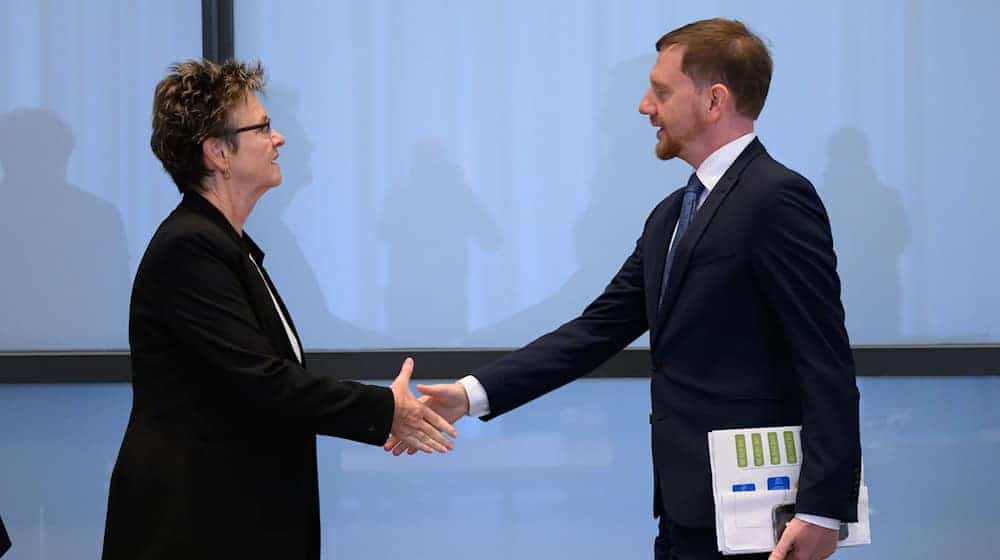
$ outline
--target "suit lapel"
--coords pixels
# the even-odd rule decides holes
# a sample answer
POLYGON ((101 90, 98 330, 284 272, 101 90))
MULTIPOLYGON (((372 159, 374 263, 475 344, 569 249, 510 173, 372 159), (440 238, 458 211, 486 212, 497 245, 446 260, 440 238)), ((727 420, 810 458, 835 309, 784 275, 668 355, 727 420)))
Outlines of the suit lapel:
MULTIPOLYGON (((257 288, 250 288, 255 292, 254 301, 255 312, 262 321, 267 323, 267 331, 271 339, 288 359, 296 359, 295 353, 275 305, 276 302, 301 350, 302 344, 291 318, 272 281, 263 265, 264 253, 248 234, 244 231, 244 239, 254 260, 259 265, 259 273, 253 262, 247 262, 254 278, 249 284, 257 288), (273 293, 273 302, 271 298, 273 293)), ((304 366, 305 357, 303 352, 302 361, 304 366)))
POLYGON ((733 182, 727 182, 725 176, 714 188, 689 225, 685 235, 676 242, 674 261, 670 274, 669 282, 657 315, 657 322, 660 323, 667 317, 675 301, 686 272, 691 255, 718 209, 728 194, 733 182))
MULTIPOLYGON (((737 186, 739 178, 743 171, 753 159, 764 152, 763 145, 755 138, 733 163, 712 190, 705 202, 696 214, 683 237, 678 239, 668 285, 656 317, 656 324, 662 326, 677 299, 692 255, 702 237, 731 191, 737 186)), ((671 223, 677 223, 675 218, 671 223)), ((662 265, 660 269, 662 275, 662 265)))
POLYGON ((295 354, 274 303, 277 302, 301 348, 301 343, 286 309, 263 267, 264 253, 245 231, 242 236, 235 231, 224 215, 209 202, 197 193, 191 192, 184 195, 180 206, 203 216, 217 225, 239 248, 240 257, 238 265, 242 275, 241 281, 247 290, 248 302, 262 329, 274 345, 275 349, 287 358, 295 360, 295 354), (274 302, 270 294, 274 293, 274 302), (260 267, 260 272, 254 263, 260 267), (267 292, 270 286, 271 293, 267 292))
POLYGON ((658 221, 649 234, 649 238, 653 241, 643 250, 653 256, 652 267, 646 269, 645 285, 653 288, 646 290, 646 299, 647 313, 649 317, 657 317, 657 306, 662 284, 664 269, 670 237, 679 217, 683 191, 682 189, 669 196, 664 203, 666 208, 664 218, 658 221))

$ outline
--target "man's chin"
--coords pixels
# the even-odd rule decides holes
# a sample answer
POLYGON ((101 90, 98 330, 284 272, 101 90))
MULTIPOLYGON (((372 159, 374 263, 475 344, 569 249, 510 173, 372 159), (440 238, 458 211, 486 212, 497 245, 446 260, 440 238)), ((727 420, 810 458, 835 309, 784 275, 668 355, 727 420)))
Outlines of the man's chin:
POLYGON ((676 158, 678 155, 678 151, 675 145, 661 142, 656 145, 655 150, 656 155, 660 160, 667 161, 676 158))

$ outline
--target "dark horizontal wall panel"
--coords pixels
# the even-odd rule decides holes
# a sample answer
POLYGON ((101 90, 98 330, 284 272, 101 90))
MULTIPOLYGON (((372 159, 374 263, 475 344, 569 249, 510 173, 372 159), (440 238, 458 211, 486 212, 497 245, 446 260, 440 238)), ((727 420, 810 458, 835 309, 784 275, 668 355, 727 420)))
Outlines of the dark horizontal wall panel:
POLYGON ((124 352, 67 353, 59 352, 47 352, 43 353, 0 353, 0 383, 71 383, 94 382, 115 382, 128 381, 130 377, 129 354, 124 352))
MULTIPOLYGON (((342 378, 359 379, 391 379, 397 375, 404 359, 409 356, 415 359, 414 378, 431 379, 449 379, 461 377, 486 364, 501 357, 510 350, 392 350, 361 352, 320 352, 307 354, 308 366, 313 370, 332 373, 342 378)), ((648 377, 650 363, 648 350, 629 350, 619 353, 592 373, 590 377, 648 377)))
MULTIPOLYGON (((310 370, 334 375, 343 379, 382 380, 394 378, 406 356, 415 358, 414 379, 452 379, 466 375, 476 368, 504 355, 508 350, 401 350, 339 352, 308 352, 307 359, 310 370)), ((1000 345, 949 345, 948 346, 858 347, 853 350, 859 376, 891 377, 936 377, 1000 375, 1000 345)), ((130 368, 128 354, 124 352, 101 353, 0 353, 0 383, 42 383, 121 382, 129 380, 130 368)), ((600 367, 589 377, 608 378, 643 378, 649 375, 649 350, 625 350, 600 367)))
POLYGON ((937 346, 866 346, 853 348, 858 375, 867 376, 981 376, 1000 375, 1000 345, 941 345, 937 346))

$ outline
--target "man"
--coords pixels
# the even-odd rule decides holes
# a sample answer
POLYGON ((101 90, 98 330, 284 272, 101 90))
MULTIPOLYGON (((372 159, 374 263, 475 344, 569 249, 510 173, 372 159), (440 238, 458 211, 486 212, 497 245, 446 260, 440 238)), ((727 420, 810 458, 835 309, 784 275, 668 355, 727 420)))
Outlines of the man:
MULTIPOLYGON (((717 19, 695 22, 665 34, 655 45, 659 53, 639 109, 657 129, 656 155, 662 160, 680 158, 695 169, 687 186, 671 194, 652 211, 634 251, 604 291, 579 317, 454 384, 419 387, 447 421, 468 414, 489 420, 586 374, 649 329, 652 360, 652 450, 654 469, 654 515, 660 518, 655 550, 656 559, 721 559, 717 550, 706 432, 718 429, 802 424, 804 455, 794 518, 771 555, 772 560, 825 558, 835 551, 839 522, 856 520, 860 459, 858 399, 828 218, 815 190, 806 179, 774 161, 754 134, 754 123, 763 108, 771 77, 772 61, 764 43, 739 22, 717 19)), ((385 447, 398 453, 407 447, 392 440, 385 447)))

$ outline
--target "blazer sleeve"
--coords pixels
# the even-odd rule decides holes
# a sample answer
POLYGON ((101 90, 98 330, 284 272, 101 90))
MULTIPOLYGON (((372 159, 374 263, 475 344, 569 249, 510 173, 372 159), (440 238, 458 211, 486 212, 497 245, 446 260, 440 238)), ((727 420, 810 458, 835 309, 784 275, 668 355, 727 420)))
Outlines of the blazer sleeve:
POLYGON ((752 245, 752 264, 767 302, 777 317, 801 397, 803 462, 801 467, 796 511, 847 521, 856 521, 860 471, 859 398, 852 355, 845 326, 831 233, 826 212, 814 188, 805 178, 797 177, 780 183, 764 204, 752 245))
POLYGON ((297 362, 281 357, 261 328, 240 280, 237 263, 243 254, 207 233, 199 232, 176 237, 164 245, 145 276, 151 278, 147 300, 154 306, 171 337, 179 343, 176 352, 188 352, 188 362, 199 364, 200 374, 216 376, 213 382, 225 387, 227 393, 247 406, 304 426, 312 432, 380 445, 388 439, 394 408, 392 392, 387 388, 340 380, 308 371, 297 362))
POLYGON ((519 349, 473 373, 484 387, 489 400, 490 414, 482 418, 487 421, 564 385, 588 373, 617 353, 648 329, 643 281, 642 237, 635 248, 601 295, 585 308, 581 315, 519 349))

